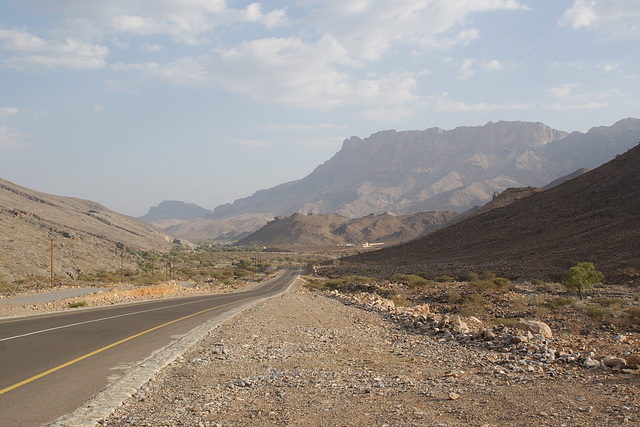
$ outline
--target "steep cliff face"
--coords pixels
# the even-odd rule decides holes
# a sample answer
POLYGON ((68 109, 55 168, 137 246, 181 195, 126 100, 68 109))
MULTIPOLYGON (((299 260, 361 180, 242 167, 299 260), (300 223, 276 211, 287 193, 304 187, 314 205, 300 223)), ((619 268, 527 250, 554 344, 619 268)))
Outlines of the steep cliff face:
POLYGON ((489 201, 495 192, 511 187, 542 186, 581 167, 592 168, 602 164, 640 141, 640 119, 625 119, 610 127, 593 128, 586 134, 575 132, 570 134, 552 129, 541 123, 517 122, 500 122, 478 127, 462 127, 451 130, 435 128, 422 131, 386 131, 378 132, 365 139, 353 137, 345 141, 341 150, 332 158, 319 166, 307 177, 266 190, 260 190, 253 195, 215 209, 214 218, 226 218, 248 213, 269 213, 274 215, 287 216, 294 212, 313 213, 334 213, 353 218, 386 211, 403 214, 425 211, 449 211, 462 212, 475 205, 481 205, 489 201))

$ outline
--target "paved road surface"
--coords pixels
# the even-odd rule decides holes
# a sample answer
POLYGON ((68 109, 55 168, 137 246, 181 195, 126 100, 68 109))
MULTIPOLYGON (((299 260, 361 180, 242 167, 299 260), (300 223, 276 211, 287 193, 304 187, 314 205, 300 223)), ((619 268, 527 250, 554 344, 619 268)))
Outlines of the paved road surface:
POLYGON ((35 426, 50 423, 81 406, 93 395, 120 378, 158 350, 171 344, 195 328, 223 314, 256 300, 276 294, 287 288, 299 274, 297 269, 285 270, 279 277, 251 290, 234 293, 182 298, 103 308, 14 319, 0 320, 0 426, 35 426))

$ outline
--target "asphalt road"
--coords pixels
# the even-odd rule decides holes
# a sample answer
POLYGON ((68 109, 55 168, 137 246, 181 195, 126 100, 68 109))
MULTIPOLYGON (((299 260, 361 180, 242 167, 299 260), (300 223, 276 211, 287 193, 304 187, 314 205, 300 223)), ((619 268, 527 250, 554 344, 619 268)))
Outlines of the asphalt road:
POLYGON ((13 319, 0 320, 0 426, 36 426, 48 424, 80 407, 93 395, 99 392, 158 350, 165 347, 207 321, 255 300, 279 293, 293 282, 298 274, 298 268, 283 271, 279 277, 250 290, 234 293, 172 299, 13 319))

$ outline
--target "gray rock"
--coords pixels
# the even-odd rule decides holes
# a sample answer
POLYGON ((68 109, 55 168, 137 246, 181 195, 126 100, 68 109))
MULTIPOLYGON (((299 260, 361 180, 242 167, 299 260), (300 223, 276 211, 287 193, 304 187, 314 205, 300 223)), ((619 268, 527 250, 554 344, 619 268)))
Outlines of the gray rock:
POLYGON ((550 327, 546 323, 538 321, 528 320, 524 320, 517 322, 514 326, 514 328, 524 331, 528 331, 535 335, 540 335, 546 338, 552 338, 552 332, 550 327))

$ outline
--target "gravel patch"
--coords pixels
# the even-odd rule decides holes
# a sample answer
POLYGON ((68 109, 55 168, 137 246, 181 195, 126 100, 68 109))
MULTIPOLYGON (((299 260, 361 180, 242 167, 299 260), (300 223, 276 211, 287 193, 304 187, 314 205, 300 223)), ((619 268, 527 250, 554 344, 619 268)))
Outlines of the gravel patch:
POLYGON ((323 425, 358 426, 487 426, 636 425, 640 420, 637 371, 622 372, 603 367, 588 370, 577 363, 555 363, 550 367, 542 361, 513 352, 417 332, 381 312, 346 304, 342 300, 296 287, 291 291, 256 305, 210 331, 207 336, 139 387, 131 397, 109 417, 100 421, 99 426, 218 426, 241 425, 263 426, 280 425, 294 426, 323 425))

